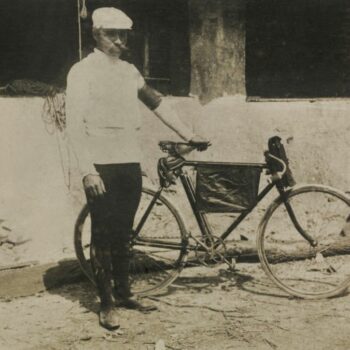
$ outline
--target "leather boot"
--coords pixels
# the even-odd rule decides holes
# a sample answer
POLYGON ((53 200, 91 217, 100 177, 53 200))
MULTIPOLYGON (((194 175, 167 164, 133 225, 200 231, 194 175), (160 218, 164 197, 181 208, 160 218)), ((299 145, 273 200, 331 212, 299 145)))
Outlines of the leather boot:
POLYGON ((116 303, 117 307, 140 311, 141 312, 146 313, 157 310, 157 306, 148 303, 140 302, 136 297, 132 296, 131 297, 117 300, 116 303))
POLYGON ((129 259, 116 259, 118 265, 117 267, 114 263, 112 266, 117 268, 114 271, 114 280, 115 286, 114 291, 114 295, 117 307, 119 307, 136 310, 143 312, 148 312, 156 310, 158 308, 154 305, 144 304, 139 301, 137 297, 135 297, 131 291, 129 279, 129 259))
POLYGON ((114 290, 116 299, 123 299, 131 297, 132 295, 130 288, 129 277, 130 250, 130 245, 129 241, 120 239, 116 242, 113 242, 111 253, 111 257, 113 273, 114 286, 114 290))
POLYGON ((101 302, 101 305, 99 313, 99 321, 100 325, 109 330, 111 330, 116 329, 120 327, 119 316, 117 311, 114 305, 103 305, 101 302))
MULTIPOLYGON (((99 321, 100 325, 110 330, 120 328, 120 323, 119 316, 116 308, 115 307, 115 301, 113 297, 113 293, 111 284, 111 280, 109 278, 109 284, 108 288, 105 288, 103 292, 100 292, 100 297, 101 301, 99 315, 99 321)), ((106 287, 106 283, 104 283, 104 287, 106 287)), ((106 282, 108 281, 103 281, 106 282)))
POLYGON ((112 279, 111 264, 111 259, 110 250, 106 248, 101 247, 97 248, 91 244, 91 259, 92 267, 101 304, 100 303, 99 319, 100 325, 110 330, 119 328, 120 324, 118 314, 115 308, 115 301, 113 295, 112 279))
POLYGON ((130 252, 130 245, 129 240, 125 239, 121 239, 119 236, 119 240, 112 245, 111 253, 112 265, 113 269, 114 289, 114 294, 116 302, 116 306, 119 307, 136 310, 143 312, 149 312, 157 309, 157 307, 153 305, 145 305, 140 303, 137 298, 133 296, 130 285, 129 276, 129 267, 131 255, 130 252))

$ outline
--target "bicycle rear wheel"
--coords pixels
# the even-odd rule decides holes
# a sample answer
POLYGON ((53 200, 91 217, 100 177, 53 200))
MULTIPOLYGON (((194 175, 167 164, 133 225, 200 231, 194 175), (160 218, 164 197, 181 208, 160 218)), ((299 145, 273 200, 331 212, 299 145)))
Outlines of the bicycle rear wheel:
MULTIPOLYGON (((129 268, 129 274, 131 289, 133 294, 141 296, 149 295, 158 293, 171 284, 177 277, 186 263, 187 255, 187 236, 185 227, 182 219, 176 208, 162 195, 154 202, 155 191, 149 189, 143 188, 140 204, 135 217, 135 222, 134 229, 136 230, 152 200, 154 204, 142 226, 133 239, 131 246, 131 256, 129 268)), ((91 229, 90 217, 88 207, 84 206, 76 221, 75 230, 74 241, 77 258, 83 271, 92 282, 95 283, 89 262, 91 229)))
POLYGON ((291 295, 308 299, 317 299, 335 296, 345 291, 350 283, 350 232, 344 231, 350 212, 350 199, 345 193, 330 187, 319 185, 305 185, 287 192, 287 202, 295 215, 297 222, 293 222, 281 197, 277 198, 268 208, 260 224, 257 239, 257 245, 259 256, 263 269, 275 284, 291 295), (299 232, 303 230, 318 242, 314 248, 299 232))

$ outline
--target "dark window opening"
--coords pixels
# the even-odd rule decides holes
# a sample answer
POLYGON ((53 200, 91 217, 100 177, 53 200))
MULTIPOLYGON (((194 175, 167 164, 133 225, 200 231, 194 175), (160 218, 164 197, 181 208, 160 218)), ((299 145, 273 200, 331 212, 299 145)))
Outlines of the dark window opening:
POLYGON ((350 96, 350 3, 345 0, 250 0, 247 6, 246 49, 246 69, 247 95, 268 98, 300 98, 345 97, 350 96))
POLYGON ((16 79, 27 79, 64 87, 67 73, 71 65, 78 57, 78 39, 76 25, 76 5, 70 1, 54 0, 2 0, 0 6, 0 19, 2 28, 0 32, 0 85, 3 86, 16 79))

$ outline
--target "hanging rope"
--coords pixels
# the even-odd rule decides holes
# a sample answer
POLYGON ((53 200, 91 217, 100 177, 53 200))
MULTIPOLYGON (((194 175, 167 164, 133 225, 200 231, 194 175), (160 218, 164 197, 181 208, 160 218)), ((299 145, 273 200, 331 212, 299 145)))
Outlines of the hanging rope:
POLYGON ((54 134, 56 130, 60 131, 65 135, 64 131, 65 131, 66 122, 65 109, 65 93, 58 93, 51 96, 47 96, 45 99, 42 112, 42 118, 45 124, 45 127, 49 134, 54 134))
POLYGON ((82 0, 82 4, 80 7, 80 0, 77 0, 77 10, 78 28, 78 32, 79 52, 79 60, 82 60, 82 36, 81 19, 86 19, 87 17, 87 13, 86 0, 82 0))
POLYGON ((78 21, 78 30, 79 54, 79 60, 82 60, 82 36, 81 25, 80 8, 80 0, 77 0, 77 4, 78 16, 77 15, 78 21))
POLYGON ((80 16, 84 21, 87 17, 87 13, 86 0, 82 0, 82 8, 80 14, 80 16))
POLYGON ((43 107, 42 112, 42 119, 44 123, 45 128, 50 135, 55 134, 59 152, 61 166, 64 178, 65 184, 69 190, 71 186, 71 156, 66 130, 65 100, 65 93, 58 93, 54 95, 50 95, 46 96, 43 107))
POLYGON ((63 137, 59 136, 63 134, 56 133, 56 138, 59 152, 60 160, 61 167, 64 178, 64 181, 67 188, 69 191, 71 188, 71 151, 68 143, 68 139, 66 137, 62 138, 63 137))

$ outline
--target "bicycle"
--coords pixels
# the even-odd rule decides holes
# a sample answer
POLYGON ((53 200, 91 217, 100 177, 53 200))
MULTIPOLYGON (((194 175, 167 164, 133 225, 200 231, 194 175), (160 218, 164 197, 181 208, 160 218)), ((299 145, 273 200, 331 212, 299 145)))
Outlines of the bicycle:
MULTIPOLYGON (((205 149, 207 145, 201 144, 195 145, 165 141, 159 143, 160 149, 168 155, 158 160, 158 172, 160 179, 160 186, 158 190, 143 188, 141 201, 136 218, 131 240, 130 276, 133 293, 140 296, 150 295, 159 293, 176 279, 186 265, 189 253, 193 254, 198 264, 209 265, 213 263, 225 262, 233 269, 233 262, 227 255, 226 239, 258 204, 274 187, 279 194, 267 208, 259 225, 256 242, 259 259, 266 274, 277 286, 292 296, 309 299, 317 299, 335 296, 345 292, 350 283, 350 238, 342 231, 350 212, 350 198, 340 190, 327 186, 317 184, 296 186, 284 147, 279 137, 274 137, 269 140, 264 163, 239 163, 196 161, 186 160, 183 156, 188 150, 205 149), (180 179, 200 232, 199 238, 187 230, 181 214, 164 194, 175 182, 180 179), (238 215, 222 234, 215 236, 208 221, 208 213, 234 213, 238 215), (268 182, 263 189, 259 189, 260 178, 263 170, 268 177, 268 182), (195 184, 188 169, 196 175, 195 184)), ((88 254, 90 234, 89 211, 86 204, 79 214, 75 227, 74 241, 77 258, 83 271, 93 283, 93 278, 88 260, 88 254)))

